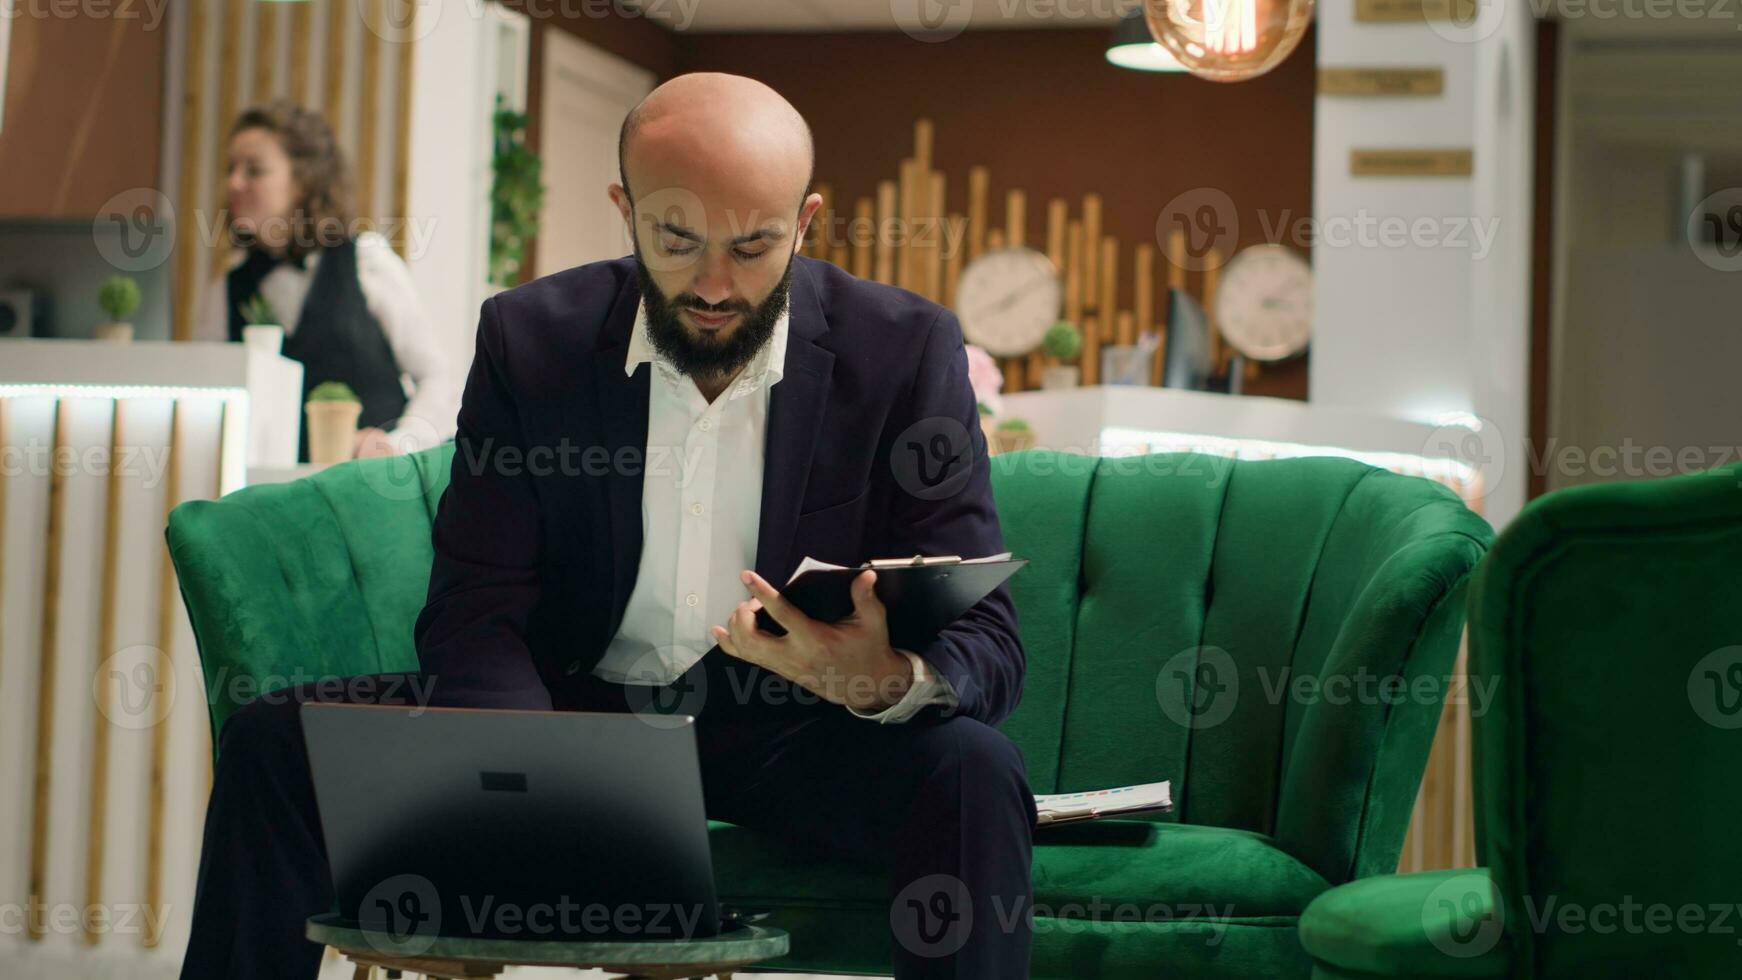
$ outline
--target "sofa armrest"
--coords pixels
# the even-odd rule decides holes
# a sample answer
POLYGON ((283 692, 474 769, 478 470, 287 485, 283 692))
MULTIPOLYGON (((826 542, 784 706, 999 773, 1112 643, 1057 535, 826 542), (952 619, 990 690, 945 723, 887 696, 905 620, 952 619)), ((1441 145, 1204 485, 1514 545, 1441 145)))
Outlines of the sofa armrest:
POLYGON ((1504 977, 1507 970, 1506 938, 1491 877, 1486 869, 1458 869, 1402 875, 1381 875, 1357 880, 1322 893, 1305 909, 1298 928, 1302 945, 1315 962, 1315 977, 1504 977))

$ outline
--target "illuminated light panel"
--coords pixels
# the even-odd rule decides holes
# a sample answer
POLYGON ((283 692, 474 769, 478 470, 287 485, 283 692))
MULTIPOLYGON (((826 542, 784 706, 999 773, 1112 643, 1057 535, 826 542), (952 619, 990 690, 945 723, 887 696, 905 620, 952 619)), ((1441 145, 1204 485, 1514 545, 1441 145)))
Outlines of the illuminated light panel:
POLYGON ((1322 456, 1346 458, 1401 474, 1426 477, 1449 487, 1466 499, 1479 492, 1479 471, 1461 460, 1408 453, 1358 450, 1339 447, 1245 438, 1235 438, 1178 432, 1108 427, 1101 430, 1099 437, 1101 455, 1137 454, 1155 452, 1192 452, 1237 459, 1271 459, 1322 456))

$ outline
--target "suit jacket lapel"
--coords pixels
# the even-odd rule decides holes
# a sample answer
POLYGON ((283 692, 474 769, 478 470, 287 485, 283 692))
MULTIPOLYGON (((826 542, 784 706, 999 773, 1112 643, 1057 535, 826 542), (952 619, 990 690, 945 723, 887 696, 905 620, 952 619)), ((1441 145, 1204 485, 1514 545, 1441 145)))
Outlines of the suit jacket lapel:
POLYGON ((641 511, 647 433, 651 365, 644 363, 631 375, 625 375, 628 346, 640 300, 637 280, 630 275, 612 307, 594 353, 595 378, 606 463, 611 549, 607 567, 611 585, 612 617, 606 640, 617 634, 637 572, 643 542, 641 511), (631 468, 619 467, 620 460, 640 461, 631 468))
POLYGON ((789 334, 783 377, 772 387, 766 438, 756 568, 758 575, 778 589, 798 562, 791 552, 799 509, 803 500, 831 384, 834 354, 818 343, 828 330, 807 266, 809 258, 794 257, 789 309, 789 334))

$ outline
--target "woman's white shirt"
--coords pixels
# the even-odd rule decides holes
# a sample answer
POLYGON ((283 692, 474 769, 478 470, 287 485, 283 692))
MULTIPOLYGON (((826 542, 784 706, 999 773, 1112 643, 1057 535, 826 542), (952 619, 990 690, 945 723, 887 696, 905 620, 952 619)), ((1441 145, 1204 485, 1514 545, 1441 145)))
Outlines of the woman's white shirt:
MULTIPOLYGON (((359 282, 368 310, 379 321, 404 380, 409 377, 408 402, 391 438, 403 452, 428 448, 452 436, 456 427, 458 389, 449 363, 419 298, 408 267, 383 236, 370 230, 357 235, 356 250, 359 282)), ((321 257, 318 251, 307 256, 305 268, 289 262, 276 266, 261 282, 258 290, 283 322, 287 337, 294 332, 321 257)), ((245 258, 243 250, 236 250, 226 265, 226 275, 217 276, 208 286, 195 316, 195 340, 227 341, 229 324, 227 273, 245 258)))

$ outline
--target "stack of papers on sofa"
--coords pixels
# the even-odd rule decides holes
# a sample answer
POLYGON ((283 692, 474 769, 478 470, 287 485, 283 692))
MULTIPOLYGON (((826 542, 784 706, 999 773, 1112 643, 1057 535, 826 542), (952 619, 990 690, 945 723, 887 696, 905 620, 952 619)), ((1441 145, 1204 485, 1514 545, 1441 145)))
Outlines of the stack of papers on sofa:
POLYGON ((1146 784, 1075 793, 1035 795, 1039 824, 1044 825, 1072 822, 1144 812, 1172 810, 1170 780, 1146 784))

